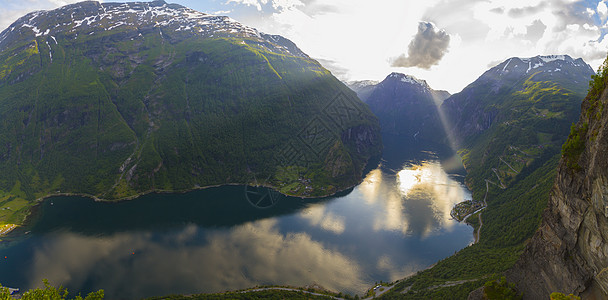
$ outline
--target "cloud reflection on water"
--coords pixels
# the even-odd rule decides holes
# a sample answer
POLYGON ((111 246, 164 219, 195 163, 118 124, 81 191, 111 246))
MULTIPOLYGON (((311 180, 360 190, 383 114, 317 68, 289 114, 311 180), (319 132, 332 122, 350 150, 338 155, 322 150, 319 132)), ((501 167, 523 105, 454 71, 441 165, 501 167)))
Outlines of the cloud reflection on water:
MULTIPOLYGON (((214 292, 244 288, 262 284, 285 284, 299 286, 316 283, 332 290, 353 293, 363 293, 377 279, 392 281, 411 274, 450 254, 469 242, 471 229, 450 219, 449 212, 454 204, 470 197, 469 191, 443 171, 439 161, 429 161, 407 166, 397 171, 380 167, 370 172, 362 183, 349 194, 325 201, 297 202, 298 209, 284 215, 269 214, 251 217, 252 221, 231 222, 225 220, 241 209, 218 210, 219 204, 192 205, 190 210, 201 209, 205 220, 184 218, 183 226, 177 227, 170 221, 166 227, 133 226, 126 230, 86 234, 72 230, 79 222, 41 233, 29 263, 23 264, 29 275, 27 281, 31 287, 40 286, 43 278, 48 278, 55 285, 64 284, 71 290, 84 292, 104 288, 110 298, 137 298, 178 293, 214 292), (218 219, 207 219, 216 213, 218 219), (449 230, 459 234, 455 237, 449 230)), ((132 220, 126 215, 115 219, 112 211, 108 210, 101 217, 110 218, 119 224, 132 220)), ((97 203, 89 209, 94 212, 97 203)))
POLYGON ((315 282, 333 290, 351 290, 354 286, 359 290, 365 289, 367 283, 360 277, 362 273, 358 264, 337 251, 327 248, 303 232, 283 234, 278 231, 276 220, 268 219, 249 223, 232 229, 227 233, 223 230, 207 232, 202 240, 197 226, 189 225, 179 232, 166 233, 161 237, 141 232, 119 233, 103 238, 85 236, 67 232, 60 233, 35 252, 32 266, 30 287, 40 286, 43 278, 49 279, 52 284, 63 284, 74 289, 80 289, 88 283, 94 282, 93 289, 112 287, 112 294, 107 294, 109 298, 130 298, 166 294, 168 290, 175 293, 214 292, 264 284, 281 284, 306 285, 315 282))
POLYGON ((379 169, 374 170, 368 174, 359 189, 366 203, 370 205, 375 205, 375 219, 373 225, 374 230, 399 231, 406 235, 427 237, 444 228, 449 230, 457 223, 450 217, 450 211, 455 204, 471 197, 469 192, 463 185, 452 178, 443 170, 441 164, 437 161, 427 161, 405 167, 394 175, 384 173, 379 169))
POLYGON ((332 232, 336 234, 342 234, 345 229, 345 217, 337 215, 331 212, 327 212, 324 205, 314 205, 309 207, 304 210, 300 214, 303 218, 308 220, 311 226, 319 226, 323 229, 327 231, 332 232))

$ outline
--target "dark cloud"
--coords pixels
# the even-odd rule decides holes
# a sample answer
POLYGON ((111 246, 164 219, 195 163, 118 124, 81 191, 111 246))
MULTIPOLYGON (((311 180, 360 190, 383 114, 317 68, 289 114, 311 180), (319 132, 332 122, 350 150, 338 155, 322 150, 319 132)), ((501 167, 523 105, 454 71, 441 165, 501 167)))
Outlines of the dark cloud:
POLYGON ((438 30, 433 23, 427 22, 419 22, 418 31, 414 38, 410 43, 408 47, 408 54, 407 58, 404 53, 391 61, 391 66, 396 67, 416 67, 428 69, 432 66, 437 64, 447 52, 450 40, 450 36, 443 30, 438 30))
POLYGON ((527 26, 526 25, 527 31, 525 38, 533 42, 536 42, 542 38, 547 27, 542 21, 537 19, 531 25, 527 26))
POLYGON ((547 4, 546 2, 542 2, 535 6, 530 6, 519 8, 515 8, 511 9, 507 12, 510 17, 517 18, 532 15, 542 11, 546 6, 547 8, 547 4))

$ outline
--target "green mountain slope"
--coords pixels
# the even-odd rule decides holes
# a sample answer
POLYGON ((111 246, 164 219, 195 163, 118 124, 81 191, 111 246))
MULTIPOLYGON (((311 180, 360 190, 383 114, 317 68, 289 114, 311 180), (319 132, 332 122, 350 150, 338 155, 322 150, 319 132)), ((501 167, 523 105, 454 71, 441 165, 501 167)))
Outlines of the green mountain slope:
POLYGON ((542 211, 546 206, 550 190, 555 178, 555 171, 560 157, 561 146, 568 136, 570 125, 576 120, 588 81, 593 72, 589 66, 580 60, 574 60, 567 56, 552 57, 538 57, 526 59, 512 58, 484 73, 479 79, 445 101, 442 108, 454 128, 451 133, 461 145, 459 150, 468 173, 466 183, 473 192, 473 200, 488 203, 484 210, 468 218, 468 223, 481 230, 478 242, 439 262, 433 267, 398 283, 397 287, 384 297, 422 299, 437 298, 466 299, 471 291, 502 274, 514 264, 522 252, 525 244, 540 225, 542 211))
POLYGON ((82 193, 105 199, 120 199, 152 191, 180 191, 213 185, 232 183, 273 186, 288 194, 307 196, 327 195, 355 184, 360 180, 362 169, 370 156, 379 154, 380 148, 378 123, 365 104, 318 63, 304 54, 291 42, 281 37, 262 34, 227 18, 202 14, 178 5, 156 1, 148 3, 108 4, 85 2, 50 11, 37 12, 24 16, 0 34, 0 169, 0 206, 8 209, 0 213, 0 222, 20 223, 35 199, 56 193, 82 193))
POLYGON ((442 108, 454 126, 452 133, 459 142, 460 153, 468 173, 467 180, 476 198, 481 199, 486 191, 486 180, 490 185, 503 189, 511 185, 523 169, 532 165, 539 166, 538 159, 546 159, 553 154, 559 153, 571 125, 576 119, 580 111, 580 103, 586 92, 590 76, 594 74, 592 69, 580 59, 574 60, 567 56, 557 60, 549 56, 525 59, 513 58, 506 61, 483 74, 480 78, 462 91, 444 102, 442 108))

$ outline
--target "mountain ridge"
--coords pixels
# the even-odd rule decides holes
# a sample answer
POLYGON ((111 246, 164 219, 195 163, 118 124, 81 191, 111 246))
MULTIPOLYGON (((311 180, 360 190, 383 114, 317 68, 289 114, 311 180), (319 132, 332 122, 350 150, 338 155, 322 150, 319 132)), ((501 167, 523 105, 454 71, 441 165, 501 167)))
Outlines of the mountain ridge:
POLYGON ((0 212, 0 220, 20 224, 36 199, 54 194, 85 194, 104 199, 121 199, 153 191, 181 191, 232 183, 270 186, 286 194, 308 197, 329 195, 358 183, 366 161, 381 151, 378 121, 357 96, 317 62, 306 55, 287 39, 262 33, 227 18, 199 13, 181 6, 163 2, 103 3, 89 1, 66 6, 55 10, 31 13, 21 18, 0 34, 0 111, 0 165, 5 171, 0 176, 0 205, 16 210, 0 212))
MULTIPOLYGON (((459 140, 465 139, 469 136, 483 132, 491 125, 498 112, 490 105, 496 96, 509 91, 514 86, 523 84, 527 82, 552 82, 563 86, 567 86, 575 93, 585 96, 587 83, 591 75, 595 73, 591 67, 580 58, 575 60, 566 55, 539 56, 529 58, 521 58, 515 57, 508 59, 484 72, 480 77, 460 92, 453 95, 442 104, 442 108, 454 126, 451 133, 459 140), (475 102, 469 101, 471 93, 484 94, 475 102), (475 108, 475 107, 484 107, 483 111, 475 108), (469 118, 475 121, 469 123, 469 118)), ((524 92, 526 87, 520 87, 516 92, 524 92)))

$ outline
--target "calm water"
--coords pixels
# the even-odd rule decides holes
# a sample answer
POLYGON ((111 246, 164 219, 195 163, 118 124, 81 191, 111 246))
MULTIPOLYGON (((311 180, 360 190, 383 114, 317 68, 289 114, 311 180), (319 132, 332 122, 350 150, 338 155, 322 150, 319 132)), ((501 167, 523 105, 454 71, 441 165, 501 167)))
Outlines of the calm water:
POLYGON ((44 277, 55 285, 63 284, 72 292, 86 293, 92 290, 104 289, 108 298, 135 298, 176 293, 215 292, 264 284, 273 284, 301 286, 316 283, 332 290, 354 294, 363 292, 377 281, 393 281, 425 268, 471 243, 473 239, 472 228, 451 220, 449 214, 453 205, 472 196, 462 183, 462 170, 458 161, 446 160, 442 162, 424 146, 412 147, 401 141, 386 141, 384 158, 379 167, 369 172, 361 185, 334 197, 319 199, 304 199, 282 196, 268 190, 233 186, 214 188, 183 194, 145 196, 132 201, 117 203, 97 203, 89 199, 77 197, 57 197, 49 199, 40 206, 35 223, 26 228, 29 234, 17 233, 0 244, 0 284, 27 289, 40 286, 44 277))

